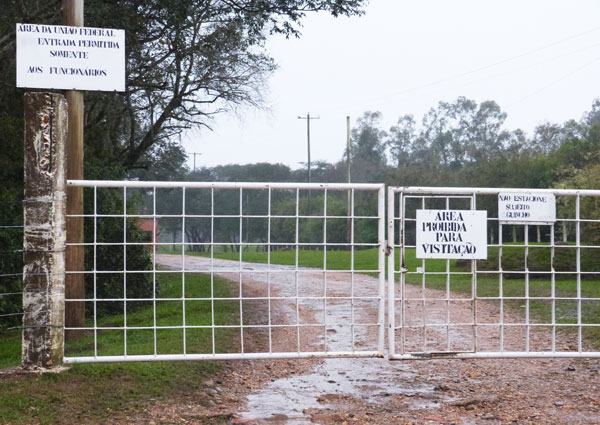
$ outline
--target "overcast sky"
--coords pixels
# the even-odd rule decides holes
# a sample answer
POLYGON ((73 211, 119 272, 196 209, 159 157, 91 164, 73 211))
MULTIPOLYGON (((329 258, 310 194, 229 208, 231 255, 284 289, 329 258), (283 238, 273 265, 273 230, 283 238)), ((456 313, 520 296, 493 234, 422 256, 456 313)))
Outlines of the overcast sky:
POLYGON ((569 119, 579 119, 600 93, 600 1, 594 0, 371 0, 363 17, 335 19, 324 14, 310 16, 305 20, 301 39, 271 38, 266 46, 279 67, 268 81, 265 97, 266 112, 247 109, 215 119, 213 130, 192 131, 182 138, 186 151, 202 153, 196 157, 196 166, 212 166, 221 164, 262 162, 283 163, 295 168, 307 160, 306 121, 297 118, 308 113, 321 119, 311 121, 311 160, 339 161, 342 157, 346 139, 346 116, 350 116, 352 125, 366 111, 379 111, 383 113, 382 128, 388 130, 402 115, 413 114, 419 123, 423 114, 441 100, 452 101, 461 95, 478 101, 495 100, 508 115, 506 126, 509 130, 520 128, 530 133, 537 124, 546 121, 561 123, 569 119))

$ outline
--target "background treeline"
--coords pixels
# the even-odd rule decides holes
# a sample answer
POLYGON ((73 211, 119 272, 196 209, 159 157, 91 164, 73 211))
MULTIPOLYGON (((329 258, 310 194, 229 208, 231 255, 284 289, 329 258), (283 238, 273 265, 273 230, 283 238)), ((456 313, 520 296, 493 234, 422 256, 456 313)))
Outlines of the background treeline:
MULTIPOLYGON (((292 0, 236 1, 180 0, 167 2, 156 0, 99 0, 86 3, 85 26, 126 29, 127 90, 123 93, 86 92, 85 99, 85 179, 115 179, 233 181, 307 181, 306 163, 295 169, 279 164, 228 165, 190 171, 185 165, 187 157, 177 138, 184 131, 193 127, 209 127, 211 117, 240 105, 252 106, 261 104, 262 87, 275 66, 264 46, 269 33, 300 36, 301 21, 308 12, 321 11, 337 16, 361 15, 366 0, 292 0)), ((390 129, 381 128, 379 112, 366 112, 356 122, 352 130, 352 152, 340 152, 340 161, 312 163, 313 182, 343 182, 347 181, 345 160, 350 154, 353 182, 376 182, 399 185, 599 188, 600 184, 600 101, 596 101, 581 118, 560 124, 546 123, 539 125, 531 134, 505 128, 506 115, 494 101, 476 102, 462 97, 452 102, 439 102, 419 120, 410 115, 401 116, 390 129)), ((0 315, 19 312, 22 263, 22 221, 23 165, 23 90, 15 87, 15 23, 61 24, 61 0, 9 0, 4 2, 0 23, 0 130, 2 137, 0 160, 0 294, 18 293, 0 297, 0 315)), ((122 234, 122 229, 106 223, 105 234, 122 234)), ((128 240, 142 239, 133 225, 128 231, 128 240)), ((133 208, 145 209, 144 201, 131 200, 133 208)), ((120 199, 108 196, 103 202, 118 205, 120 199)), ((340 199, 338 209, 346 208, 340 199)), ((263 230, 256 230, 257 241, 263 230)), ((290 200, 281 199, 282 207, 290 200)))
MULTIPOLYGON (((480 103, 461 97, 452 102, 440 102, 418 121, 411 115, 404 115, 389 129, 380 128, 381 113, 366 112, 356 120, 351 132, 352 181, 404 186, 447 186, 599 189, 600 182, 600 99, 594 102, 590 111, 583 113, 581 118, 560 124, 542 123, 530 134, 505 128, 506 113, 492 100, 480 103)), ((106 158, 91 149, 86 152, 86 178, 113 179, 214 181, 231 182, 307 182, 306 163, 295 169, 286 165, 262 163, 243 165, 233 164, 189 170, 184 150, 176 139, 165 139, 144 153, 145 164, 129 168, 119 163, 105 164, 106 158)), ((222 219, 214 221, 212 237, 210 219, 187 219, 184 240, 181 234, 183 229, 181 218, 162 219, 160 226, 163 239, 167 233, 176 242, 187 241, 189 250, 203 252, 211 240, 221 243, 220 250, 267 249, 267 219, 256 219, 243 223, 244 232, 240 236, 238 219, 222 219)), ((238 214, 241 208, 244 214, 266 214, 266 192, 240 200, 238 191, 222 191, 214 200, 215 211, 210 211, 210 191, 197 191, 186 195, 186 213, 203 214, 238 214)), ((21 155, 14 149, 0 151, 1 172, 11 184, 2 186, 2 226, 19 226, 22 222, 21 200, 22 194, 21 155)), ((22 266, 19 251, 23 236, 16 228, 4 227, 0 231, 3 254, 0 258, 1 274, 19 273, 22 266)), ((311 165, 312 182, 347 182, 346 163, 348 152, 341 152, 339 162, 316 161, 311 165)), ((271 234, 272 250, 290 248, 295 240, 295 220, 272 220, 271 234)), ((181 214, 181 190, 163 191, 157 202, 157 214, 181 214)), ((296 207, 296 195, 291 191, 272 199, 272 214, 294 215, 296 207)), ((355 241, 367 244, 376 242, 376 221, 364 220, 355 226, 355 241)), ((300 215, 321 215, 323 202, 322 193, 312 194, 309 208, 307 193, 303 193, 299 205, 300 215)), ((308 220, 301 232, 300 243, 316 243, 322 242, 322 222, 308 220)), ((342 244, 349 241, 349 229, 342 219, 328 225, 328 240, 342 244)), ((346 194, 328 195, 328 215, 347 216, 346 194)), ((357 196, 354 215, 372 214, 373 198, 357 196)), ((21 284, 18 276, 4 276, 0 292, 18 292, 21 284)), ((600 207, 595 199, 586 199, 582 207, 588 218, 600 218, 600 207)), ((116 222, 98 229, 108 242, 111 234, 123 235, 122 223, 116 222)), ((150 206, 140 197, 128 200, 128 211, 150 212, 150 206)), ((0 314, 15 311, 19 298, 0 297, 0 314)), ((147 250, 139 249, 136 259, 140 267, 151 266, 147 250)), ((128 230, 128 240, 148 241, 147 237, 133 226, 128 230)), ((148 295, 149 285, 141 279, 138 285, 128 285, 129 290, 148 295)), ((121 264, 121 257, 100 253, 100 263, 121 264)), ((105 194, 102 202, 122 209, 122 199, 105 194)), ((101 286, 117 290, 122 284, 117 276, 101 286)), ((566 229, 557 231, 557 235, 567 240, 566 229)), ((9 132, 13 123, 1 123, 9 132)), ((87 209, 91 208, 91 199, 86 199, 87 209)), ((591 232, 590 242, 598 242, 591 232)), ((490 227, 492 241, 497 238, 490 227)), ((136 256, 128 253, 128 259, 136 256)))
MULTIPOLYGON (((545 123, 538 125, 530 136, 521 130, 505 129, 506 114, 493 100, 480 103, 461 97, 452 102, 441 102, 426 113, 419 123, 411 114, 400 117, 395 125, 385 130, 380 127, 381 113, 367 111, 356 121, 351 133, 352 182, 385 183, 389 185, 548 188, 600 188, 600 101, 595 101, 590 111, 582 114, 582 119, 561 124, 545 123)), ((143 180, 162 178, 175 180, 241 182, 307 182, 306 164, 296 170, 282 164, 257 163, 246 165, 228 165, 187 170, 184 166, 172 168, 169 175, 156 169, 135 171, 132 175, 143 180)), ((230 242, 229 250, 237 250, 240 242, 266 243, 266 220, 254 225, 245 225, 241 241, 238 220, 220 220, 213 229, 219 242, 230 242)), ((311 165, 312 182, 347 182, 347 152, 342 152, 340 161, 333 163, 318 161, 311 165)), ((186 220, 185 241, 195 243, 210 242, 210 220, 186 220)), ((215 214, 240 213, 240 200, 237 192, 215 198, 215 214)), ((161 197, 156 212, 163 214, 181 214, 181 193, 161 197)), ((208 191, 188 196, 188 210, 210 214, 211 199, 208 191)), ((283 214, 293 214, 295 207, 295 195, 289 192, 286 196, 272 200, 274 209, 283 214)), ((337 197, 330 195, 328 201, 328 215, 347 215, 346 194, 337 197)), ((260 197, 252 196, 241 200, 243 214, 267 214, 259 208, 266 203, 260 197)), ((182 241, 180 219, 164 219, 160 230, 173 235, 173 241, 182 241)), ((328 238, 345 243, 349 239, 348 226, 328 227, 328 238)), ((599 218, 599 214, 595 199, 584 199, 581 206, 587 218, 599 218)), ((376 232, 373 223, 361 223, 355 232, 373 235, 360 240, 365 243, 375 242, 376 232)), ((303 240, 318 242, 321 226, 314 221, 312 227, 303 229, 303 240)), ((365 212, 374 200, 359 196, 355 202, 355 216, 365 212)), ((292 228, 272 228, 282 241, 293 241, 292 228)), ((505 228, 504 240, 514 241, 523 240, 523 234, 517 235, 517 227, 505 228)), ((321 215, 323 197, 313 195, 311 215, 321 215)), ((547 237, 548 228, 531 227, 531 241, 547 237)), ((567 242, 570 227, 564 224, 556 230, 556 236, 567 242)), ((300 215, 308 215, 307 194, 300 198, 300 215)), ((489 239, 492 243, 498 239, 496 227, 489 225, 489 239)), ((569 211, 574 208, 560 200, 559 210, 569 211)), ((496 202, 489 201, 488 209, 495 215, 496 202)), ((190 246, 191 250, 204 251, 205 245, 190 246)))

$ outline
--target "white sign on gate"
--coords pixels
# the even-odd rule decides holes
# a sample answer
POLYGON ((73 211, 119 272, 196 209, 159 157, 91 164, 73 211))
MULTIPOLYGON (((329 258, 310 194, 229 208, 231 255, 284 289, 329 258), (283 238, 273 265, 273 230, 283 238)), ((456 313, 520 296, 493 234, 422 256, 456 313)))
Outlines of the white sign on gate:
POLYGON ((542 224, 553 223, 556 221, 556 206, 555 195, 551 193, 536 192, 520 193, 503 192, 498 194, 498 210, 500 222, 508 222, 512 224, 522 223, 527 224, 538 223, 542 224))
POLYGON ((16 24, 17 62, 17 87, 52 89, 109 91, 125 91, 125 31, 116 29, 28 24, 16 24))
POLYGON ((465 210, 416 210, 416 258, 463 259, 487 259, 487 211, 465 210))

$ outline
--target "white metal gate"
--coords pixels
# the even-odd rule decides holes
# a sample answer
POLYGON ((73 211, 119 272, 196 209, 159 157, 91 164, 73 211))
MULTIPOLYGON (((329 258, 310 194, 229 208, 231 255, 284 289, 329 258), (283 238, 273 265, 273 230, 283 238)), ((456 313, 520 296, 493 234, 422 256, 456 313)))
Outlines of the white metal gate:
POLYGON ((541 224, 511 224, 498 219, 498 194, 502 192, 527 193, 534 190, 506 189, 390 187, 388 191, 388 236, 389 240, 388 279, 388 339, 390 359, 449 357, 600 357, 598 346, 600 339, 600 275, 600 190, 535 190, 535 193, 553 194, 556 198, 556 222, 541 224), (415 255, 416 241, 416 211, 422 209, 447 210, 487 210, 488 260, 417 259, 415 255))
POLYGON ((384 185, 374 184, 318 184, 68 181, 68 185, 84 187, 87 203, 84 218, 86 262, 84 269, 66 273, 83 275, 87 296, 64 302, 85 304, 86 320, 83 327, 65 329, 82 332, 83 336, 65 344, 65 363, 90 362, 214 359, 329 357, 382 357, 385 353, 385 257, 387 253, 387 353, 390 360, 444 357, 600 357, 600 249, 600 191, 534 190, 556 196, 556 222, 519 224, 498 220, 498 196, 500 192, 531 193, 524 189, 500 189, 389 187, 387 205, 388 237, 385 241, 384 185), (416 211, 421 210, 487 210, 486 232, 487 260, 416 259, 416 211))
POLYGON ((385 255, 384 186, 377 184, 314 184, 70 181, 67 185, 83 187, 87 204, 84 216, 86 263, 84 269, 66 272, 85 276, 86 298, 66 299, 65 303, 85 303, 86 325, 66 330, 79 331, 83 336, 65 344, 65 363, 88 362, 348 356, 358 357, 383 356, 385 328, 385 255))

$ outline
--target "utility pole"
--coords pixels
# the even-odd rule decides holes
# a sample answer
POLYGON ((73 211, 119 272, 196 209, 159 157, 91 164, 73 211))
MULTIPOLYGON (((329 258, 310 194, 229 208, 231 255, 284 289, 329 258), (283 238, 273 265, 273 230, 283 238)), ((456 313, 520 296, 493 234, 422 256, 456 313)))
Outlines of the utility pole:
MULTIPOLYGON (((320 119, 320 117, 311 117, 309 112, 306 117, 298 116, 298 119, 305 119, 307 123, 307 141, 308 161, 307 165, 308 171, 308 183, 311 183, 311 161, 310 138, 310 123, 311 119, 320 119)), ((308 215, 311 215, 311 193, 309 188, 308 197, 308 215)))
MULTIPOLYGON (((70 245, 84 243, 83 224, 83 187, 67 187, 67 214, 72 216, 67 218, 66 270, 81 272, 73 274, 66 273, 65 282, 65 299, 85 299, 84 275, 84 245, 70 245)), ((84 104, 83 91, 67 90, 65 93, 68 105, 67 160, 67 179, 79 180, 83 178, 83 138, 84 104)), ((84 27, 84 0, 62 0, 62 21, 65 26, 84 27)), ((83 327, 85 323, 85 307, 84 302, 68 302, 65 306, 65 327, 83 327)), ((66 338, 71 338, 77 335, 76 331, 67 331, 66 338)))
POLYGON ((201 155, 201 153, 193 152, 191 152, 190 155, 193 155, 194 159, 193 160, 193 170, 195 173, 196 169, 196 155, 201 155))
POLYGON ((350 116, 346 116, 347 132, 346 138, 347 144, 347 182, 351 184, 351 139, 350 120, 350 116))
MULTIPOLYGON (((347 136, 346 134, 347 148, 347 181, 350 185, 351 181, 351 148, 350 125, 350 116, 346 117, 347 136)), ((351 243, 352 242, 351 237, 352 221, 351 217, 353 213, 352 209, 351 196, 351 190, 348 190, 347 199, 347 211, 348 217, 347 230, 347 234, 348 242, 351 243)))

